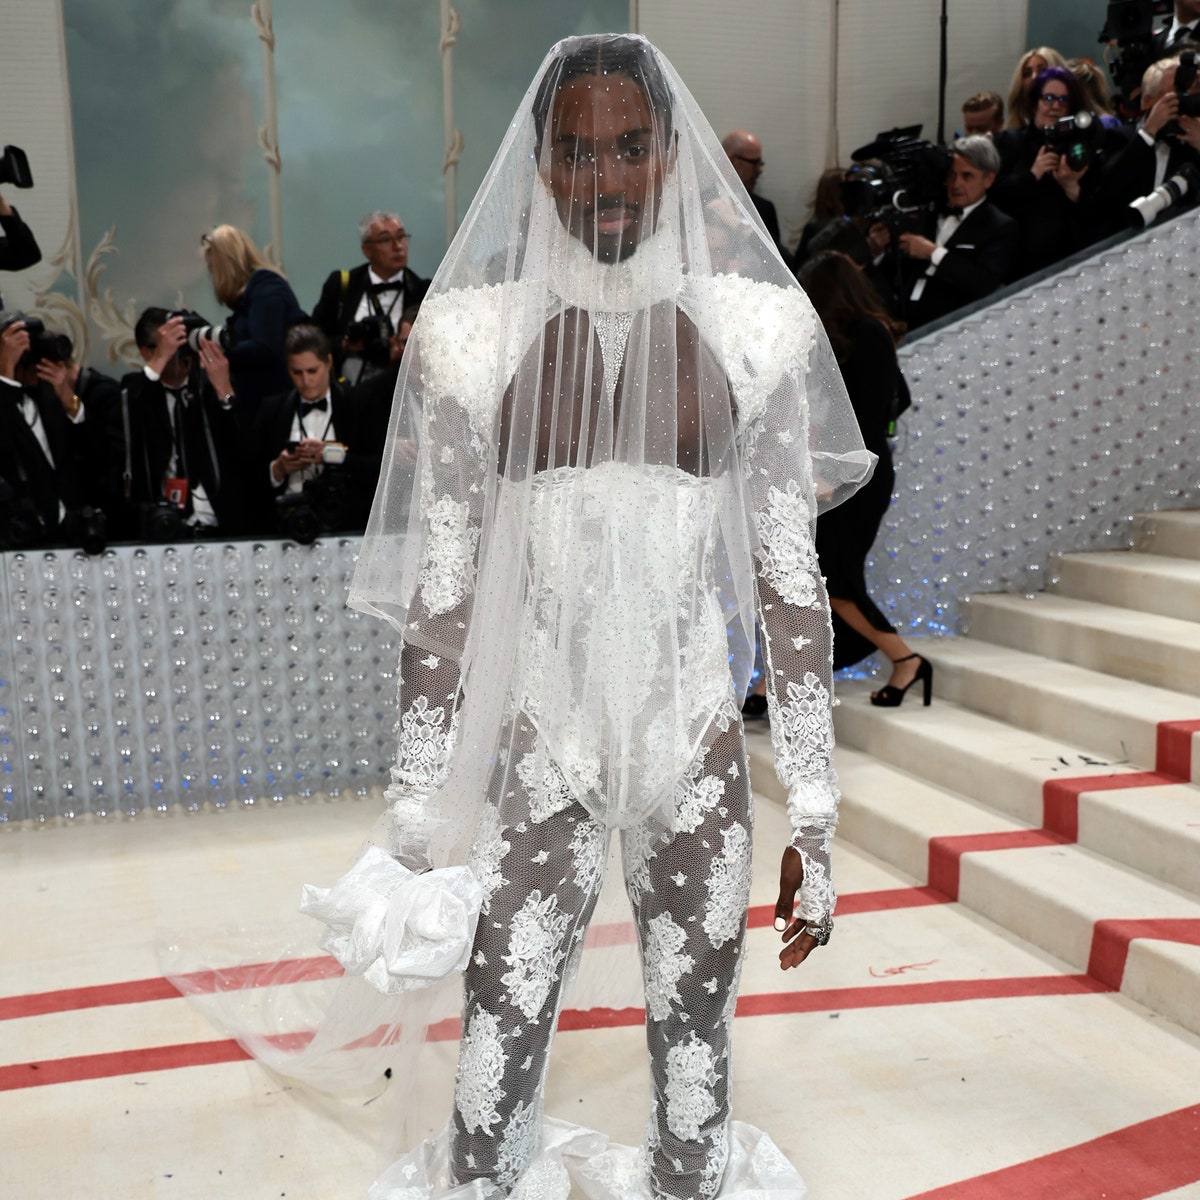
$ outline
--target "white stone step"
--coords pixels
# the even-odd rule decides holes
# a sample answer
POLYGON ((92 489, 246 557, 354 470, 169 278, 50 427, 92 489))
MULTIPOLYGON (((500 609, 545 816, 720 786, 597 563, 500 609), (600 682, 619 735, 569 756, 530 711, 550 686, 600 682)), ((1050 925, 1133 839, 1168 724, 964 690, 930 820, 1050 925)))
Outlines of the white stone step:
POLYGON ((1200 695, 1200 621, 1187 621, 1052 593, 1028 596, 1005 594, 972 596, 968 608, 971 637, 1163 688, 1200 695))
POLYGON ((1200 620, 1200 561, 1132 551, 1112 551, 1064 555, 1059 564, 1059 577, 1052 590, 1060 594, 1091 601, 1191 621, 1200 620))
MULTIPOLYGON (((1043 792, 1046 781, 1140 774, 1134 767, 1100 761, 1066 742, 1021 729, 958 706, 939 694, 930 708, 877 709, 868 704, 869 682, 839 683, 835 723, 839 753, 857 751, 936 786, 973 799, 1000 818, 1032 829, 1044 825, 1043 792)), ((1077 801, 1079 845, 1200 898, 1200 789, 1195 783, 1081 792, 1077 801)), ((910 862, 904 869, 916 874, 910 862)))
POLYGON ((1151 554, 1200 560, 1200 511, 1173 511, 1141 514, 1135 517, 1135 547, 1138 551, 1151 554))
POLYGON ((941 697, 1023 729, 1035 731, 1108 760, 1152 770, 1156 762, 1158 727, 1161 723, 1200 719, 1200 697, 1113 677, 1097 671, 968 638, 944 638, 922 643, 922 652, 935 663, 934 697, 941 697))
MULTIPOLYGON (((1200 900, 1074 845, 1051 845, 1039 848, 974 851, 961 855, 958 894, 959 903, 1082 972, 1088 971, 1097 921, 1179 919, 1200 922, 1200 900)), ((927 879, 929 841, 936 837, 1013 832, 1023 826, 951 792, 936 787, 842 745, 837 752, 837 765, 844 796, 838 836, 921 880, 927 879)), ((1120 986, 1123 994, 1200 1034, 1200 948, 1146 938, 1133 942, 1120 986)), ((751 768, 757 789, 778 799, 782 791, 771 771, 769 746, 761 739, 751 743, 751 768)))

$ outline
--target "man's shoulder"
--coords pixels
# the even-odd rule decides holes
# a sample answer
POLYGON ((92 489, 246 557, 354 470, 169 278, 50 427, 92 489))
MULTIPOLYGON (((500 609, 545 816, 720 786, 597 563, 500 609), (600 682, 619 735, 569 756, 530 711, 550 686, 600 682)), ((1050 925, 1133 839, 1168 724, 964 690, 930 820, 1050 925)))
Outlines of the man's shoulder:
POLYGON ((1005 233, 1012 229, 1018 229, 1018 223, 989 200, 985 199, 973 213, 963 221, 963 227, 969 226, 982 233, 1005 233))

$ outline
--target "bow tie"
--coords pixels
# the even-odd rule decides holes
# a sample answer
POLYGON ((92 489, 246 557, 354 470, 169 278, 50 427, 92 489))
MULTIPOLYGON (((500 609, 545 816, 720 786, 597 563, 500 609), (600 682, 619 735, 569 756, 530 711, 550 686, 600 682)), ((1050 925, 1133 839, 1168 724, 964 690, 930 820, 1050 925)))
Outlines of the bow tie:
POLYGON ((385 282, 377 285, 371 285, 371 291, 375 294, 379 294, 390 291, 403 291, 403 282, 385 282))
POLYGON ((327 398, 323 398, 314 402, 302 401, 302 413, 306 414, 314 410, 323 411, 328 411, 329 407, 329 403, 327 398))
POLYGON ((953 217, 961 219, 965 210, 960 207, 947 207, 943 209, 942 214, 945 217, 953 217))

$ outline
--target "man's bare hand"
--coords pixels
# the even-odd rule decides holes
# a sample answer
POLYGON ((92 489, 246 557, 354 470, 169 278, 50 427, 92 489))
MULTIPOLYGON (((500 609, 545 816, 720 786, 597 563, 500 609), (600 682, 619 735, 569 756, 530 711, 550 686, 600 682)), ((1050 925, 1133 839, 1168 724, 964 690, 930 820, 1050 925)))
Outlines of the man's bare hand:
POLYGON ((1151 108, 1144 124, 1144 129, 1149 136, 1156 137, 1166 125, 1177 118, 1179 113, 1179 95, 1174 91, 1170 91, 1159 98, 1151 108))
POLYGON ((46 359, 40 359, 36 365, 37 376, 50 385, 68 415, 74 417, 79 407, 78 400, 74 393, 73 373, 70 364, 56 362, 46 359))
POLYGON ((18 361, 30 346, 30 338, 23 321, 16 321, 9 325, 0 336, 0 374, 10 379, 14 379, 18 361))
POLYGON ((147 364, 160 377, 177 352, 186 345, 187 337, 182 316, 176 316, 171 318, 159 328, 155 349, 147 364))
POLYGON ((199 356, 200 362, 217 396, 222 399, 233 391, 228 358, 218 343, 208 338, 200 338, 199 343, 199 356))
POLYGON ((902 233, 899 239, 899 245, 902 253, 911 258, 922 261, 930 261, 937 247, 936 243, 929 239, 914 233, 902 233))
POLYGON ((779 954, 781 969, 785 970, 800 965, 817 945, 817 940, 809 934, 802 932, 808 922, 794 918, 795 896, 803 881, 803 863, 799 852, 789 845, 784 849, 780 870, 780 890, 774 913, 776 931, 781 933, 785 945, 779 954))

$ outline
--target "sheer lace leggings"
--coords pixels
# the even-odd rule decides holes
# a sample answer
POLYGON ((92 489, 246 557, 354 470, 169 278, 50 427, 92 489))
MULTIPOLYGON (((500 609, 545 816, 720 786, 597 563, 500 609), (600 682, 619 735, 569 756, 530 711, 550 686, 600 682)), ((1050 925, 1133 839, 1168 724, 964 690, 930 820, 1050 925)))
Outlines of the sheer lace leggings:
MULTIPOLYGON (((457 1183, 483 1178, 509 1190, 538 1151, 543 1088, 553 1030, 602 884, 607 845, 606 831, 570 795, 527 720, 518 718, 507 767, 498 772, 485 829, 476 845, 474 864, 490 894, 465 979, 466 997, 452 1128, 451 1160, 457 1183)), ((749 897, 751 804, 741 723, 734 713, 723 731, 714 725, 688 775, 675 789, 676 832, 667 838, 637 827, 622 832, 622 863, 642 955, 653 1096, 645 1142, 652 1195, 677 1200, 716 1195, 725 1168, 730 1097, 730 1035, 749 897)))

